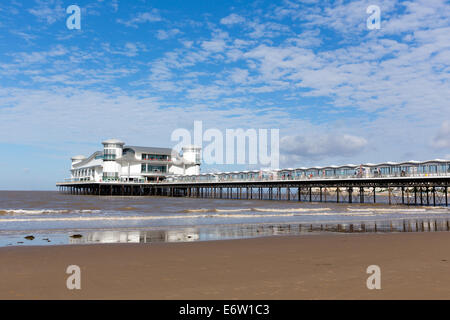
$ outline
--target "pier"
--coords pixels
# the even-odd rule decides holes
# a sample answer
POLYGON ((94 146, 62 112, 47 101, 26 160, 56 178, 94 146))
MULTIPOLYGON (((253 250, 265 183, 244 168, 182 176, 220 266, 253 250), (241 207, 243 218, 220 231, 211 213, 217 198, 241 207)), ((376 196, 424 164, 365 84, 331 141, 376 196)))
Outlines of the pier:
POLYGON ((262 200, 276 200, 304 202, 366 203, 376 203, 412 205, 443 206, 448 206, 448 188, 450 184, 450 175, 440 175, 437 176, 397 177, 355 178, 333 179, 325 178, 277 180, 246 180, 224 181, 197 181, 193 182, 183 181, 139 182, 109 181, 102 182, 86 181, 74 181, 57 183, 60 192, 81 195, 114 196, 158 196, 221 199, 262 200))

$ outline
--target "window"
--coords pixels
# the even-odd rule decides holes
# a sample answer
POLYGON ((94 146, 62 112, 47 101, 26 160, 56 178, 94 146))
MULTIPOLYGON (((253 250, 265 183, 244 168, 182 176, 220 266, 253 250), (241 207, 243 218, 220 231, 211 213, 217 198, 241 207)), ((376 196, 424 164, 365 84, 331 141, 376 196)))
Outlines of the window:
POLYGON ((103 180, 117 180, 118 178, 118 172, 103 172, 103 180))
POLYGON ((164 155, 148 154, 142 154, 142 158, 140 159, 145 160, 162 161, 168 161, 168 155, 164 155))
POLYGON ((105 146, 104 144, 105 148, 121 148, 122 146, 118 144, 105 144, 105 146))
POLYGON ((112 149, 104 149, 104 154, 103 159, 106 160, 115 160, 116 158, 116 150, 112 149))
POLYGON ((156 173, 165 173, 166 171, 166 166, 156 166, 148 164, 141 164, 141 172, 156 173))

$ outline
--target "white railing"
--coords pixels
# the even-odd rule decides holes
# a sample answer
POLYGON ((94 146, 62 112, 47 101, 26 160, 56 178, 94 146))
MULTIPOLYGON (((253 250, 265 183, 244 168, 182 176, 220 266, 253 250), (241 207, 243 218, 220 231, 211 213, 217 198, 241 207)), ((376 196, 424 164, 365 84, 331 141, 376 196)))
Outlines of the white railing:
POLYGON ((181 177, 174 177, 172 182, 247 182, 270 181, 295 181, 318 180, 328 180, 351 179, 374 179, 397 178, 425 177, 450 177, 450 171, 445 173, 428 173, 398 174, 388 174, 366 175, 342 175, 324 176, 320 175, 312 176, 301 176, 279 177, 267 177, 245 178, 227 178, 213 177, 215 176, 205 178, 204 176, 200 178, 188 179, 181 177))
POLYGON ((220 182, 253 182, 276 181, 296 181, 319 180, 331 180, 354 179, 376 179, 395 178, 428 177, 450 177, 450 172, 443 173, 419 173, 400 175, 402 174, 374 175, 353 175, 315 176, 297 176, 279 177, 275 176, 247 178, 223 178, 211 176, 212 177, 199 176, 193 179, 192 178, 186 179, 186 177, 180 176, 176 176, 168 177, 164 180, 152 181, 146 181, 143 179, 138 179, 135 181, 128 181, 128 178, 106 179, 95 180, 93 179, 83 180, 79 178, 66 178, 64 182, 69 183, 87 183, 91 182, 96 183, 100 182, 109 183, 131 184, 142 183, 154 184, 155 183, 197 183, 220 182))

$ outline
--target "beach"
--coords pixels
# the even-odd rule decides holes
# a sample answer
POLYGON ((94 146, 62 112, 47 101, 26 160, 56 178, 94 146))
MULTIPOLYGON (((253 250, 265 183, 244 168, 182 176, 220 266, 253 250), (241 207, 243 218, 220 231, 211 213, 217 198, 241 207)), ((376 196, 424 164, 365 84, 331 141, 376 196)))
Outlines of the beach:
POLYGON ((248 239, 172 243, 71 245, 0 247, 0 299, 450 299, 450 250, 450 232, 424 232, 419 233, 333 234, 316 234, 301 236, 277 236, 248 239), (81 290, 67 290, 66 285, 68 265, 78 265, 81 270, 81 290), (366 281, 369 276, 366 272, 368 265, 378 265, 381 269, 381 290, 367 290, 366 281))

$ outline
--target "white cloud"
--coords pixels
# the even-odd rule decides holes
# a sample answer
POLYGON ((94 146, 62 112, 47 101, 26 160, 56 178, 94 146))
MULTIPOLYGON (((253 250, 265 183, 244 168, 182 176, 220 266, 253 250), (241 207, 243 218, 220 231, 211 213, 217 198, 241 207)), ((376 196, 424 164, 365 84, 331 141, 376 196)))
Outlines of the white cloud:
POLYGON ((322 157, 346 157, 353 156, 361 152, 367 146, 368 141, 363 137, 346 134, 331 133, 326 135, 294 136, 286 136, 280 139, 280 152, 288 159, 294 159, 298 160, 305 159, 319 159, 322 157))
POLYGON ((64 19, 66 14, 65 9, 62 5, 62 2, 58 0, 54 0, 44 1, 39 0, 35 2, 39 5, 33 8, 28 10, 28 12, 38 18, 38 20, 47 22, 47 24, 52 24, 59 20, 64 19))
POLYGON ((233 13, 223 18, 220 21, 221 24, 228 25, 239 24, 245 22, 245 18, 237 14, 233 13))
POLYGON ((446 149, 450 148, 450 121, 446 119, 442 124, 438 132, 434 138, 432 142, 433 147, 441 149, 446 149))
POLYGON ((159 40, 163 40, 171 38, 181 33, 182 32, 178 29, 174 28, 174 29, 167 30, 163 30, 161 29, 157 31, 157 35, 156 36, 159 40))
POLYGON ((104 43, 102 46, 105 51, 112 54, 125 55, 123 56, 133 57, 137 56, 137 55, 141 48, 141 50, 145 50, 145 46, 143 45, 144 44, 127 42, 124 46, 123 49, 113 49, 109 43, 104 43))
POLYGON ((158 22, 162 20, 158 9, 153 8, 151 11, 138 13, 137 15, 132 18, 128 20, 118 19, 117 22, 125 25, 125 26, 137 28, 139 24, 147 23, 158 22))
POLYGON ((207 41, 203 41, 201 45, 203 49, 207 50, 205 51, 215 52, 219 52, 223 51, 226 45, 225 41, 222 39, 213 39, 215 40, 207 41))

